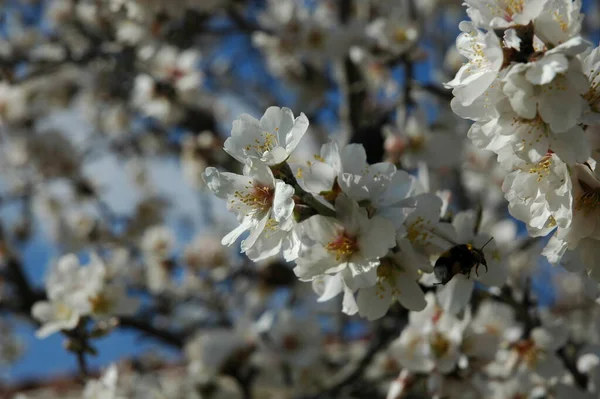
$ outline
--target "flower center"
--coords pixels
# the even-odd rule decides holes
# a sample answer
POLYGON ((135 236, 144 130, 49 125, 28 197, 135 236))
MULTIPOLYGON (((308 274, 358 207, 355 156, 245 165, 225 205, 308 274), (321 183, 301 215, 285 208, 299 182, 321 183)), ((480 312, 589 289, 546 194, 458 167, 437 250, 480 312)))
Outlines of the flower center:
POLYGON ((390 259, 386 258, 382 258, 380 264, 377 269, 378 282, 376 286, 376 293, 382 300, 387 289, 391 289, 391 296, 399 296, 400 292, 397 287, 397 273, 399 269, 390 259))
POLYGON ((407 226, 407 233, 406 237, 412 244, 424 246, 428 244, 428 239, 432 238, 432 234, 428 230, 430 222, 419 215, 414 222, 407 226))
POLYGON ((246 193, 243 193, 237 190, 234 194, 234 197, 240 202, 251 208, 255 209, 259 211, 266 211, 270 209, 272 205, 274 197, 274 190, 272 187, 264 186, 260 186, 256 185, 253 189, 246 193))
POLYGON ((61 302, 57 304, 56 310, 56 314, 57 318, 63 320, 68 319, 71 317, 72 313, 72 308, 61 302))
POLYGON ((253 150, 257 152, 261 156, 268 151, 272 151, 275 147, 279 146, 278 138, 277 138, 276 132, 280 129, 276 128, 274 133, 272 133, 265 131, 261 133, 261 137, 254 140, 254 144, 249 144, 245 146, 245 151, 249 151, 253 150))
POLYGON ((327 250, 335 255, 337 261, 343 260, 347 260, 355 253, 359 251, 358 243, 356 238, 349 235, 344 231, 343 231, 333 240, 327 244, 327 250))
POLYGON ((525 340, 520 342, 515 345, 515 348, 519 356, 529 367, 533 367, 537 364, 540 351, 536 346, 533 340, 529 339, 530 340, 525 340))
POLYGON ((92 312, 101 314, 109 312, 112 306, 112 301, 106 296, 101 293, 93 297, 88 298, 92 308, 92 312))
POLYGON ((552 165, 552 159, 550 155, 546 155, 534 166, 529 169, 529 174, 537 174, 538 178, 537 179, 538 182, 542 180, 542 179, 550 174, 550 168, 552 165))
POLYGON ((401 44, 407 41, 409 38, 408 34, 406 30, 402 28, 399 28, 394 31, 394 36, 393 34, 394 39, 396 42, 401 44))
POLYGON ((504 13, 505 11, 505 17, 508 22, 512 21, 514 15, 522 12, 523 10, 524 4, 524 0, 507 0, 505 4, 504 13))
POLYGON ((417 152, 421 152, 425 147, 426 140, 424 135, 416 135, 418 136, 414 136, 410 137, 409 142, 409 146, 412 151, 417 152))
POLYGON ((321 31, 317 30, 318 29, 314 29, 309 32, 307 37, 308 47, 314 49, 319 49, 323 48, 324 42, 324 36, 321 31))
POLYGON ((300 342, 296 336, 289 334, 284 336, 282 342, 282 346, 285 350, 290 351, 290 352, 295 351, 300 348, 300 342))
POLYGON ((438 332, 435 332, 430 342, 430 347, 433 352, 437 358, 440 358, 447 354, 450 348, 450 343, 444 336, 444 335, 438 332))

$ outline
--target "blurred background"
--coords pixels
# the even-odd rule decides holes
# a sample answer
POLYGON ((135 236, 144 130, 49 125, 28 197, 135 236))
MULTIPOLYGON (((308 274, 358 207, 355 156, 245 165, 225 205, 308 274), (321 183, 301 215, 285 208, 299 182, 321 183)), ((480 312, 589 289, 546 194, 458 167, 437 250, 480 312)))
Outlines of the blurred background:
MULTIPOLYGON (((492 232, 497 215, 508 216, 501 186, 503 175, 493 155, 477 150, 465 140, 469 124, 453 115, 448 105, 452 94, 443 88, 464 61, 454 47, 459 22, 467 18, 459 0, 384 1, 380 0, 137 0, 0 0, 0 208, 2 236, 22 263, 26 277, 33 287, 43 288, 48 269, 62 255, 75 252, 86 263, 92 250, 101 253, 109 263, 126 268, 131 290, 142 299, 141 319, 151 320, 151 325, 184 332, 215 317, 192 293, 204 288, 197 275, 214 279, 222 293, 233 297, 242 289, 230 271, 258 270, 262 288, 243 297, 275 308, 290 299, 289 270, 278 261, 252 266, 235 249, 220 248, 220 238, 236 224, 222 202, 206 191, 200 175, 209 164, 231 170, 238 168, 221 149, 235 119, 244 112, 259 118, 269 105, 288 106, 297 114, 304 112, 310 120, 310 130, 291 160, 300 162, 313 156, 328 139, 364 144, 370 162, 391 161, 425 180, 431 192, 448 190, 451 211, 482 206, 492 232), (169 254, 152 266, 147 253, 162 245, 169 254)), ((29 317, 9 307, 12 290, 0 274, 0 385, 17 386, 74 374, 78 359, 63 348, 64 337, 58 334, 39 340, 29 317)), ((511 277, 529 272, 540 306, 556 306, 562 301, 572 303, 581 283, 538 259, 543 243, 526 243, 524 226, 510 220, 502 225, 503 235, 532 247, 527 261, 511 259, 511 277)), ((96 370, 122 358, 159 359, 177 364, 182 354, 135 324, 137 319, 94 342, 98 355, 89 357, 89 367, 96 370)), ((600 11, 598 1, 584 0, 585 36, 596 45, 600 39, 600 11)), ((368 323, 352 319, 344 321, 344 335, 356 339, 368 337, 368 323)), ((334 330, 332 317, 321 318, 324 330, 334 330)), ((6 256, 6 245, 1 246, 0 256, 6 256)))

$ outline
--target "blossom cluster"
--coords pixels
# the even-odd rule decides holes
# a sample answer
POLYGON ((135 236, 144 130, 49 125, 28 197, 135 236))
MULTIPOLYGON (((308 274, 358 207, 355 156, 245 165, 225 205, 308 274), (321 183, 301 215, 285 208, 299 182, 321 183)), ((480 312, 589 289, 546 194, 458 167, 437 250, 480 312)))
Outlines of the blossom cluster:
POLYGON ((446 86, 453 89, 452 109, 457 114, 474 122, 467 135, 478 148, 492 151, 497 154, 498 161, 508 172, 502 187, 512 216, 526 223, 530 235, 536 237, 554 233, 543 253, 552 264, 562 264, 573 272, 582 272, 599 282, 598 259, 597 209, 600 184, 596 169, 597 151, 594 126, 598 124, 598 90, 600 65, 599 50, 580 36, 582 26, 581 1, 546 0, 542 1, 466 1, 467 13, 472 20, 460 24, 462 32, 457 40, 457 48, 468 60, 446 86))
POLYGON ((213 167, 207 168, 204 177, 207 187, 218 197, 225 200, 228 209, 236 214, 240 224, 222 239, 223 245, 231 245, 245 233, 249 233, 241 242, 241 250, 254 262, 282 254, 286 261, 296 261, 294 271, 300 281, 311 281, 322 302, 343 294, 343 312, 351 315, 357 313, 372 320, 383 316, 395 301, 416 312, 425 308, 424 294, 418 280, 432 280, 425 275, 433 272, 432 260, 450 248, 462 244, 482 248, 488 260, 485 269, 467 261, 467 266, 477 266, 477 271, 453 272, 447 286, 439 292, 449 310, 459 313, 469 300, 475 278, 488 286, 502 286, 507 274, 496 245, 486 234, 477 234, 476 215, 468 212, 457 214, 452 223, 442 221, 443 200, 434 194, 427 193, 417 179, 387 161, 368 165, 364 148, 356 143, 341 148, 334 142, 324 144, 320 152, 305 164, 291 165, 286 162, 309 127, 305 114, 295 117, 289 108, 269 107, 260 120, 245 114, 233 123, 232 136, 225 141, 224 150, 243 164, 243 175, 220 171, 213 167))
POLYGON ((600 26, 600 5, 587 0, 178 0, 54 0, 39 2, 7 2, 0 23, 0 211, 0 392, 16 399, 82 398, 125 399, 307 398, 525 398, 590 399, 600 395, 600 331, 597 208, 600 197, 598 161, 600 50, 587 41, 600 26), (52 361, 52 378, 4 381, 3 367, 35 359, 40 345, 55 345, 59 338, 78 366, 62 378, 60 363, 52 361), (133 332, 145 345, 121 347, 122 331, 133 332), (541 254, 574 273, 539 267, 541 254), (120 357, 114 364, 97 366, 114 350, 120 357), (29 339, 54 337, 28 346, 27 331, 38 331, 29 339), (456 26, 463 32, 454 44, 456 26))

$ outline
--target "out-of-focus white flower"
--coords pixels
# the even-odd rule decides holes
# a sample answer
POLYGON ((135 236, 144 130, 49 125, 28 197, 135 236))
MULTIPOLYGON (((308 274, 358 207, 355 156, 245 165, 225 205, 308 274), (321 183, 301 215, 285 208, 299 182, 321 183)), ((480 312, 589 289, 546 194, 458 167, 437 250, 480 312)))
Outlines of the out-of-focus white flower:
POLYGON ((307 368, 316 362, 321 354, 321 334, 318 320, 313 316, 303 316, 296 315, 290 310, 285 309, 278 312, 265 312, 257 322, 257 328, 259 347, 268 359, 264 359, 273 362, 280 367, 284 365, 302 369, 307 368))
POLYGON ((102 320, 114 316, 131 315, 139 308, 139 301, 127 296, 126 288, 124 282, 120 280, 111 280, 104 263, 97 255, 93 254, 88 265, 82 266, 75 255, 71 254, 61 257, 47 280, 46 287, 49 300, 36 302, 32 308, 32 315, 44 324, 37 332, 38 337, 42 338, 61 330, 70 330, 77 326, 82 316, 89 316, 102 320))
POLYGON ((519 341, 513 344, 511 357, 506 363, 507 366, 514 367, 524 372, 532 372, 542 378, 548 379, 559 376, 564 372, 564 367, 563 363, 557 355, 556 350, 562 347, 565 343, 568 337, 564 328, 559 325, 554 326, 544 326, 534 328, 531 333, 531 338, 519 341))
POLYGON ((454 167, 460 161, 463 141, 450 130, 433 130, 428 126, 424 113, 412 113, 406 122, 399 119, 396 126, 385 126, 383 132, 386 137, 385 147, 388 154, 393 156, 393 161, 397 159, 404 169, 416 169, 421 161, 433 168, 454 167))
POLYGON ((394 12, 384 17, 379 18, 370 23, 366 29, 367 36, 373 39, 379 47, 390 51, 395 54, 401 54, 413 46, 419 35, 419 28, 416 21, 411 19, 408 7, 408 3, 401 3, 394 8, 394 12))
POLYGON ((39 301, 34 304, 31 311, 34 318, 43 323, 36 335, 41 339, 61 330, 69 330, 75 328, 79 322, 81 316, 89 314, 91 310, 91 304, 88 300, 91 285, 97 284, 93 277, 98 278, 98 274, 87 268, 81 268, 76 255, 66 255, 59 260, 46 282, 48 301, 39 301))
POLYGON ((460 346, 462 341, 463 325, 460 320, 451 314, 444 312, 438 305, 433 294, 429 292, 426 296, 427 306, 422 312, 410 312, 408 325, 402 332, 399 338, 393 342, 390 348, 391 353, 402 366, 410 371, 420 373, 429 373, 433 372, 448 373, 456 367, 460 357, 460 346))
POLYGON ((515 25, 527 25, 536 19, 541 12, 547 0, 465 0, 464 4, 467 6, 466 12, 476 26, 487 29, 506 28, 515 25))
POLYGON ((179 122, 182 118, 184 114, 181 107, 171 101, 166 92, 162 92, 161 88, 155 80, 150 75, 142 74, 136 77, 134 83, 131 100, 133 106, 139 109, 147 115, 165 124, 173 124, 179 122))
POLYGON ((166 226, 154 226, 147 229, 142 237, 141 246, 146 256, 162 260, 168 259, 172 254, 175 244, 175 237, 171 229, 166 226))
POLYGON ((83 399, 125 399, 125 396, 120 395, 118 392, 118 371, 117 366, 113 364, 105 371, 100 379, 96 380, 90 380, 87 382, 83 391, 83 399))

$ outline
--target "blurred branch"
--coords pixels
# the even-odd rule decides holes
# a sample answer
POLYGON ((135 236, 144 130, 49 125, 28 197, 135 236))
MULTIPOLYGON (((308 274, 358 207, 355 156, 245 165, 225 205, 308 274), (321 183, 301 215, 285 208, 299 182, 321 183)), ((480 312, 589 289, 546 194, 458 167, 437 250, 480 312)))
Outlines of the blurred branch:
POLYGON ((178 349, 182 349, 185 341, 185 337, 176 333, 155 327, 148 321, 133 317, 119 317, 118 326, 124 329, 132 329, 139 332, 148 337, 150 337, 170 346, 178 349))

